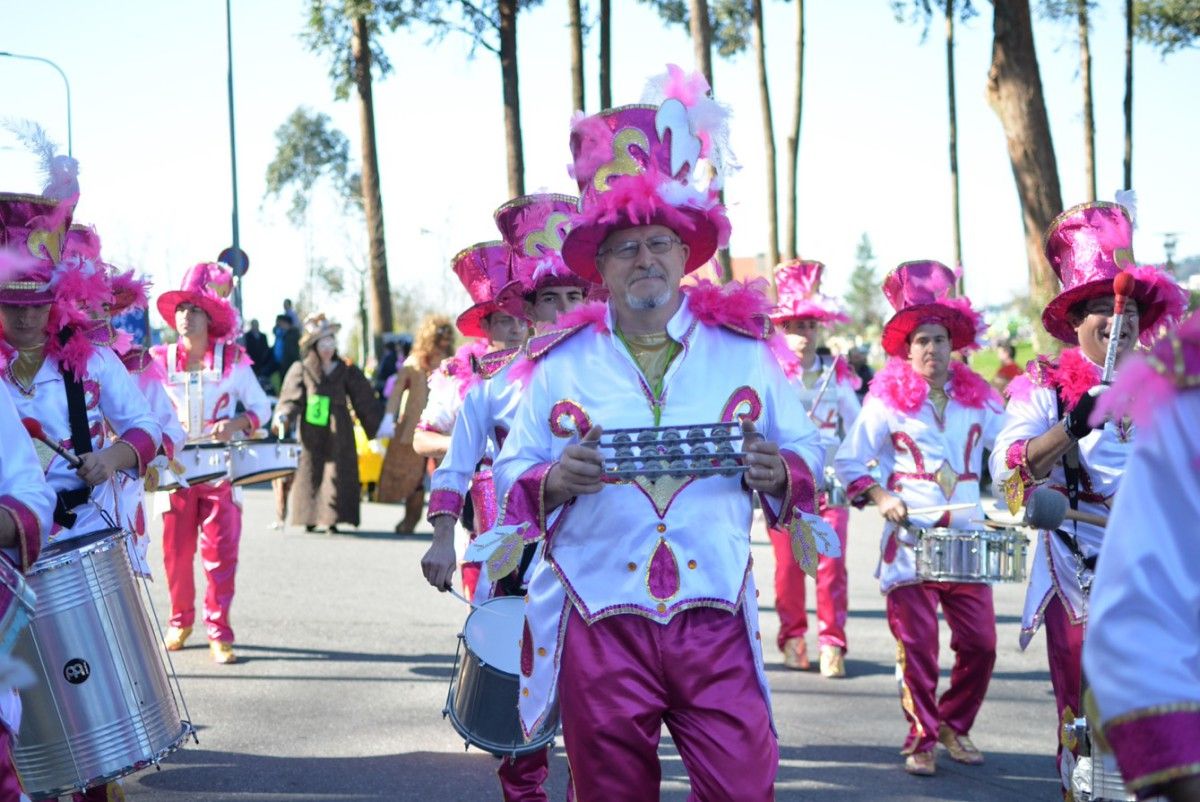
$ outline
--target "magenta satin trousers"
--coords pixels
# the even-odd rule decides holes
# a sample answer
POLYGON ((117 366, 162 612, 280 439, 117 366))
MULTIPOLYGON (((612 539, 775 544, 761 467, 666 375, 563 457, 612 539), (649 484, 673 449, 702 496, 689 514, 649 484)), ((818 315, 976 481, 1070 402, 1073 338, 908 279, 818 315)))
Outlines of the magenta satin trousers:
POLYGON ((699 802, 760 802, 774 799, 773 787, 778 763, 778 747, 766 702, 757 680, 755 661, 742 614, 704 607, 680 612, 666 626, 633 614, 617 615, 587 625, 572 607, 565 634, 558 688, 562 725, 575 797, 578 802, 650 802, 659 800, 661 769, 658 753, 661 727, 665 722, 692 783, 690 799, 699 802))
POLYGON ((235 587, 235 577, 242 522, 242 512, 232 495, 232 488, 227 482, 219 485, 203 484, 177 490, 170 494, 170 506, 163 516, 163 542, 164 562, 171 604, 170 626, 183 628, 192 626, 195 618, 195 589, 193 567, 198 540, 207 587, 204 599, 204 619, 209 640, 232 642, 234 637, 229 614, 235 587))
MULTIPOLYGON (((842 557, 834 558, 819 556, 816 583, 818 634, 819 646, 835 646, 846 650, 847 642, 845 629, 848 610, 847 572, 845 560, 849 511, 843 507, 822 509, 821 517, 834 528, 842 547, 842 557)), ((777 644, 782 651, 786 642, 793 638, 804 638, 808 628, 806 605, 806 575, 797 562, 793 554, 790 535, 785 530, 769 529, 775 557, 775 604, 780 620, 777 644)))

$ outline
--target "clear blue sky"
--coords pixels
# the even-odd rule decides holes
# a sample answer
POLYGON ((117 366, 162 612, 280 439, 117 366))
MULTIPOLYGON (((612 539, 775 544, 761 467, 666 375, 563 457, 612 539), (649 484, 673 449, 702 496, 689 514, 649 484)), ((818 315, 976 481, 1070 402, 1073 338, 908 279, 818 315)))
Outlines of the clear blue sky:
MULTIPOLYGON (((230 179, 227 119, 224 2, 56 0, 53 15, 34 3, 5 8, 0 50, 41 55, 57 61, 72 81, 75 155, 81 160, 83 194, 76 219, 98 226, 109 260, 140 268, 156 279, 156 293, 173 287, 189 264, 214 257, 230 240, 230 179)), ((887 0, 810 0, 807 4, 806 88, 801 149, 800 251, 829 265, 828 292, 844 287, 861 233, 870 234, 882 272, 908 258, 952 259, 946 138, 945 62, 940 22, 922 44, 920 28, 895 22, 887 0)), ((453 34, 431 45, 424 29, 388 35, 383 43, 396 70, 374 90, 392 284, 456 307, 463 298, 446 261, 461 247, 496 236, 490 212, 507 198, 498 59, 453 34)), ((310 232, 291 229, 280 203, 262 203, 265 168, 275 153, 274 131, 299 104, 327 112, 357 147, 357 107, 334 102, 323 59, 306 51, 298 38, 307 4, 298 0, 233 0, 241 239, 253 262, 246 283, 246 316, 270 321, 284 296, 299 294, 309 251, 338 261, 344 252, 362 260, 361 234, 320 203, 310 232)), ((991 49, 991 4, 980 2, 980 16, 959 28, 957 67, 965 265, 968 291, 979 303, 1003 302, 1024 288, 1026 269, 1020 214, 1000 123, 985 101, 985 84, 991 49)), ((1195 87, 1200 84, 1200 52, 1187 50, 1165 59, 1142 45, 1136 49, 1134 186, 1140 197, 1136 255, 1143 263, 1163 260, 1162 232, 1178 232, 1180 256, 1200 253, 1200 163, 1193 152, 1200 133, 1195 87)), ((519 41, 527 190, 575 191, 565 171, 571 110, 566 2, 549 0, 520 18, 519 41)), ((762 135, 753 58, 745 55, 716 63, 715 95, 734 108, 733 144, 744 169, 728 181, 735 256, 765 251, 762 135)), ((1078 55, 1072 27, 1038 20, 1035 32, 1066 206, 1084 199, 1078 55)), ((1123 2, 1102 0, 1094 17, 1093 50, 1100 195, 1111 199, 1122 171, 1123 2)), ((614 1, 614 102, 637 102, 644 80, 670 62, 691 65, 693 49, 683 30, 666 30, 651 11, 633 0, 614 1)), ((66 145, 65 101, 61 79, 45 65, 0 58, 0 115, 38 120, 66 145)), ((767 43, 778 143, 790 124, 794 4, 768 0, 767 43)), ((31 158, 0 132, 0 188, 37 191, 31 158)), ((595 35, 586 42, 588 111, 598 107, 595 35)), ((343 299, 329 307, 349 325, 353 306, 343 299)))

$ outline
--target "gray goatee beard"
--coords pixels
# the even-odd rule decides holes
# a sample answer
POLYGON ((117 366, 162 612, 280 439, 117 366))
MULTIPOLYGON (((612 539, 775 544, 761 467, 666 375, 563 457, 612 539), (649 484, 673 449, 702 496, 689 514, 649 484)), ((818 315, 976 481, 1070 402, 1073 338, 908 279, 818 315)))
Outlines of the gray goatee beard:
POLYGON ((627 294, 626 298, 628 306, 634 310, 651 310, 665 306, 670 301, 671 295, 669 288, 657 296, 645 297, 634 296, 631 292, 627 294))

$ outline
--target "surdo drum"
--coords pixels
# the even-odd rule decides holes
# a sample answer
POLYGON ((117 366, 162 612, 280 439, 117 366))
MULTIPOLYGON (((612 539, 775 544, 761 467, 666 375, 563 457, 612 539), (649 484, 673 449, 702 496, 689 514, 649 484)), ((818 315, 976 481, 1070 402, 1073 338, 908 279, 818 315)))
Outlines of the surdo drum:
POLYGON ((908 528, 915 538, 916 574, 921 580, 930 581, 976 583, 1023 582, 1025 578, 1026 554, 1029 539, 1018 529, 1006 529, 971 531, 939 528, 908 528))
POLYGON ((464 625, 443 713, 466 742, 499 757, 515 757, 535 752, 553 743, 558 726, 557 706, 548 714, 542 729, 527 743, 524 738, 518 713, 520 641, 522 636, 525 604, 522 596, 498 597, 482 603, 471 612, 464 625))
POLYGON ((12 750, 26 793, 33 799, 55 797, 106 783, 160 761, 194 731, 190 722, 181 717, 164 662, 161 639, 148 619, 130 565, 125 543, 128 533, 114 528, 51 544, 29 571, 27 580, 39 599, 29 627, 20 636, 13 654, 33 669, 38 684, 21 691, 23 714, 20 735, 12 750))
POLYGON ((265 440, 232 441, 229 445, 229 475, 234 486, 254 484, 292 475, 297 471, 300 454, 300 446, 296 440, 269 441, 265 440))
MULTIPOLYGON (((214 443, 187 444, 175 454, 175 461, 183 466, 183 479, 190 485, 205 483, 224 478, 228 473, 228 449, 226 443, 214 443)), ((177 477, 166 471, 157 489, 165 491, 175 490, 182 487, 177 477)))

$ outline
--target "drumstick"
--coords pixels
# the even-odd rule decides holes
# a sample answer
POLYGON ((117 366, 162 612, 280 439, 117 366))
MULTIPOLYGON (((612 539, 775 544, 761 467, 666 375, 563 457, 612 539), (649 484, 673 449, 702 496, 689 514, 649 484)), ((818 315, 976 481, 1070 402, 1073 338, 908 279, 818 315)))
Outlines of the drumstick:
POLYGON ((1122 271, 1113 279, 1114 303, 1114 314, 1109 329, 1109 339, 1104 362, 1101 380, 1104 385, 1111 384, 1113 378, 1121 334, 1124 325, 1126 301, 1135 288, 1136 282, 1132 275, 1126 271, 1122 271))
POLYGON ((64 448, 46 435, 40 422, 32 418, 26 417, 22 419, 22 423, 30 437, 40 441, 64 459, 74 468, 79 468, 83 462, 74 454, 64 448))
POLYGON ((475 610, 483 610, 499 616, 501 614, 497 611, 492 610, 483 605, 475 603, 451 588, 446 588, 447 593, 471 607, 475 610))
POLYGON ((962 503, 958 504, 939 505, 915 508, 909 508, 906 512, 910 515, 920 515, 937 513, 942 512, 950 512, 970 509, 974 509, 976 505, 972 503, 962 503))

